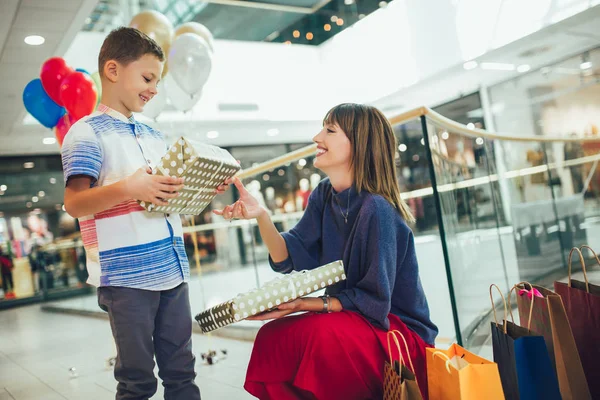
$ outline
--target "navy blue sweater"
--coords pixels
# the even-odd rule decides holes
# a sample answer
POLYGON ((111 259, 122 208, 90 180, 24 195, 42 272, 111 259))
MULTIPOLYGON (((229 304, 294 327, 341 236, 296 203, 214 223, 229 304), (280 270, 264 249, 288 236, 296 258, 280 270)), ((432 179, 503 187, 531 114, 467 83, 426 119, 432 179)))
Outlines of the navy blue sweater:
POLYGON ((326 289, 328 294, 339 299, 344 309, 359 312, 376 326, 388 330, 389 326, 388 313, 396 315, 428 344, 433 344, 439 330, 430 320, 428 304, 420 281, 413 234, 396 209, 382 196, 364 192, 358 193, 353 187, 337 194, 328 179, 324 179, 311 194, 303 217, 295 227, 282 235, 286 243, 290 258, 280 263, 275 263, 271 260, 271 266, 277 272, 288 273, 294 270, 312 269, 337 260, 343 260, 348 279, 326 289), (342 213, 348 212, 348 200, 350 204, 347 224, 342 213))

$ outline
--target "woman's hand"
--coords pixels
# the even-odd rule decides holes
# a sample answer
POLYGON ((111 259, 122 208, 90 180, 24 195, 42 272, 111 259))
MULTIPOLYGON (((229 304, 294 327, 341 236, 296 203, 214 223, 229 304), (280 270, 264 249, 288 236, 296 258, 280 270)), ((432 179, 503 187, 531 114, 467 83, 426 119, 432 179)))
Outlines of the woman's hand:
MULTIPOLYGON (((232 183, 236 186, 240 194, 240 199, 233 204, 228 206, 221 210, 213 210, 214 214, 222 216, 225 220, 236 219, 252 219, 257 218, 266 211, 259 203, 246 189, 238 178, 234 176, 234 178, 226 181, 225 185, 232 183)), ((219 193, 219 189, 224 187, 224 184, 217 189, 219 193)))
POLYGON ((323 303, 322 299, 309 297, 310 298, 301 298, 279 305, 276 309, 269 311, 247 318, 249 320, 266 320, 277 319, 293 313, 310 311, 315 312, 321 312, 323 309, 323 303))

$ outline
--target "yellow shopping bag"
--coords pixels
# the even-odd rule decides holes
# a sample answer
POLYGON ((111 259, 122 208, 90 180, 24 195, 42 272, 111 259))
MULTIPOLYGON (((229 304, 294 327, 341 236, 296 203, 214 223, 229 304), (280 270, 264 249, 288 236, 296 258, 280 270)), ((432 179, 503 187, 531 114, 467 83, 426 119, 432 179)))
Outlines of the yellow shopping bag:
POLYGON ((476 355, 455 344, 454 344, 447 350, 427 348, 427 367, 429 394, 429 399, 442 400, 504 400, 504 395, 501 383, 497 364, 476 355))

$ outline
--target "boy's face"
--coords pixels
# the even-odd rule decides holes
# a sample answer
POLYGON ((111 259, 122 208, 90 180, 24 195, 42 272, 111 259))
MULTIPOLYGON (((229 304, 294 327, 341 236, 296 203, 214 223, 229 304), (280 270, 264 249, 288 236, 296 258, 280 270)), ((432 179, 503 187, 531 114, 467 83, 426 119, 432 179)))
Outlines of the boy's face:
POLYGON ((155 55, 147 54, 125 66, 118 65, 119 72, 117 73, 118 78, 116 82, 119 88, 120 100, 127 109, 133 112, 142 112, 146 103, 152 99, 157 93, 157 85, 162 74, 163 64, 155 55))

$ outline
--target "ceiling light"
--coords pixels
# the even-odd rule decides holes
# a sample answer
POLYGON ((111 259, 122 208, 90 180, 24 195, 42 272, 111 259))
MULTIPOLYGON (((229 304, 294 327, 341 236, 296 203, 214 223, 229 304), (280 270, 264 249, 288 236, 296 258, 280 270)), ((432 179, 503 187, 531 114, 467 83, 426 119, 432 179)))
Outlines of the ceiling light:
POLYGON ((584 62, 583 61, 580 65, 580 69, 583 70, 590 69, 592 66, 592 62, 588 61, 584 62))
POLYGON ((0 185, 0 191, 4 191, 3 192, 7 190, 7 186, 5 185, 0 185))
POLYGON ((523 73, 529 71, 531 69, 530 65, 526 64, 522 65, 520 65, 517 67, 517 71, 520 73, 523 73))
POLYGON ((35 166, 34 162, 25 162, 23 165, 24 168, 27 169, 31 169, 35 167, 35 166))
POLYGON ((275 128, 267 130, 267 134, 268 136, 273 137, 279 135, 279 130, 275 128))
POLYGON ((30 208, 34 205, 30 202, 27 202, 26 205, 27 208, 30 208))
POLYGON ((475 128, 475 125, 473 123, 469 123, 466 125, 468 129, 472 129, 471 130, 475 128))
POLYGON ((302 166, 302 167, 306 165, 307 163, 305 159, 301 159, 298 161, 298 165, 302 166))
POLYGON ((476 144, 479 145, 483 145, 484 141, 484 139, 480 137, 479 136, 476 140, 476 144))
POLYGON ((278 169, 278 174, 279 176, 283 176, 285 175, 285 171, 284 169, 280 169, 279 171, 278 169))
POLYGON ((263 180, 265 181, 269 181, 270 180, 270 176, 268 174, 264 174, 263 176, 263 180))
POLYGON ((24 42, 29 45, 36 46, 44 44, 45 40, 45 38, 41 36, 37 35, 32 35, 25 37, 24 42))
POLYGON ((37 196, 33 196, 32 198, 32 202, 36 203, 37 201, 38 203, 39 199, 37 196))
POLYGON ((331 25, 329 24, 325 24, 324 26, 324 30, 326 31, 330 31, 331 29, 331 25))
POLYGON ((414 154, 416 155, 413 155, 412 160, 416 162, 419 161, 420 157, 418 154, 414 154))
POLYGON ((52 145, 56 143, 56 138, 52 137, 48 137, 43 139, 43 144, 48 145, 52 145))
POLYGON ((515 66, 516 65, 507 63, 489 62, 485 62, 481 63, 481 68, 485 70, 490 70, 509 71, 513 71, 515 70, 515 66))
POLYGON ((445 132, 442 132, 441 136, 443 140, 447 140, 449 137, 449 133, 447 131, 443 131, 445 132))
POLYGON ((219 132, 217 131, 208 131, 206 135, 208 139, 214 139, 219 137, 219 132))
POLYGON ((336 22, 336 23, 338 26, 342 26, 344 24, 344 20, 342 18, 338 18, 336 22))
POLYGON ((423 137, 420 141, 421 145, 425 145, 425 142, 423 137))
POLYGON ((405 152, 407 150, 407 146, 404 144, 400 144, 398 148, 401 152, 405 152))
POLYGON ((291 41, 287 40, 289 41, 285 41, 284 44, 287 45, 291 45, 291 41))
POLYGON ((344 0, 344 4, 346 5, 350 5, 354 4, 354 0, 344 0))
POLYGON ((333 15, 330 20, 331 20, 331 22, 335 23, 338 19, 339 18, 335 15, 333 15))
POLYGON ((52 184, 56 184, 57 181, 56 178, 50 178, 49 182, 52 184))
POLYGON ((382 1, 380 2, 379 3, 379 7, 382 8, 386 8, 388 4, 386 1, 382 1))
POLYGON ((45 197, 45 192, 43 191, 39 191, 38 194, 39 197, 41 198, 45 197))
POLYGON ((300 32, 298 30, 294 30, 293 33, 293 37, 295 38, 299 38, 300 36, 300 32))
POLYGON ((475 69, 478 65, 478 63, 477 62, 472 60, 473 61, 468 61, 463 64, 463 68, 466 70, 470 70, 475 69))
POLYGON ((314 37, 313 33, 309 32, 306 35, 306 39, 310 41, 310 39, 311 41, 314 37))

